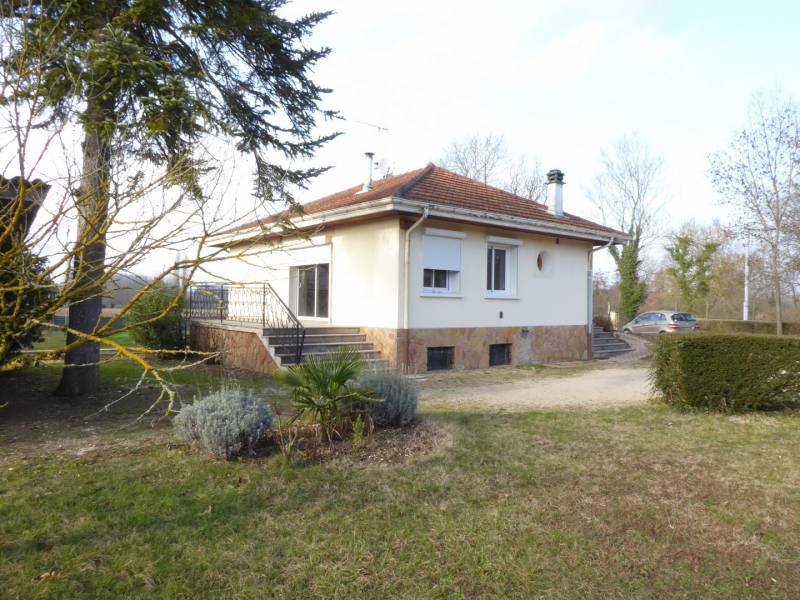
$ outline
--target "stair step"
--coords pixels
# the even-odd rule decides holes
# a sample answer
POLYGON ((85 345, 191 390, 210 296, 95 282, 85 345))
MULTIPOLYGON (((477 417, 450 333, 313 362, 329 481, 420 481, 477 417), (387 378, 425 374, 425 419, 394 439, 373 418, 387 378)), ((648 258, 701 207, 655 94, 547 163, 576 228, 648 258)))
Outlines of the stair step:
POLYGON ((333 334, 357 334, 361 333, 361 329, 358 327, 305 327, 306 335, 311 334, 318 334, 322 335, 333 334))
POLYGON ((617 355, 632 351, 632 348, 628 348, 626 349, 601 351, 597 352, 593 351, 592 355, 594 359, 598 359, 601 360, 607 358, 617 355))
MULTIPOLYGON (((366 364, 369 365, 376 361, 382 361, 389 362, 382 358, 380 352, 372 350, 370 351, 359 351, 366 364)), ((296 364, 294 353, 287 355, 279 355, 281 359, 281 365, 286 366, 296 364)), ((304 350, 301 362, 306 362, 310 356, 322 357, 327 353, 306 353, 304 350)))
MULTIPOLYGON (((357 334, 361 333, 360 328, 356 327, 306 327, 304 330, 306 335, 313 334, 325 335, 332 334, 357 334)), ((290 336, 296 334, 296 328, 263 328, 263 335, 268 337, 283 336, 290 336)))
POLYGON ((594 348, 612 348, 617 347, 624 348, 628 348, 631 346, 624 341, 620 340, 609 340, 611 341, 606 341, 598 343, 593 343, 592 346, 594 348))
MULTIPOLYGON (((366 341, 366 335, 361 333, 345 334, 321 334, 311 333, 306 329, 305 344, 328 343, 357 343, 366 341)), ((291 336, 280 335, 276 336, 267 336, 269 346, 291 345, 296 342, 296 336, 291 336)))
POLYGON ((616 341, 618 338, 615 336, 608 335, 610 336, 601 336, 603 337, 594 336, 592 340, 594 344, 595 343, 603 343, 611 341, 616 341))
MULTIPOLYGON (((369 342, 336 342, 324 343, 310 342, 307 338, 303 346, 303 354, 330 353, 345 349, 350 349, 360 351, 367 351, 374 350, 373 344, 369 342)), ((278 345, 274 346, 274 352, 279 355, 287 355, 295 352, 295 344, 289 344, 287 345, 278 345)))
POLYGON ((593 332, 593 337, 597 338, 604 337, 615 337, 615 334, 612 332, 599 331, 601 332, 593 332))

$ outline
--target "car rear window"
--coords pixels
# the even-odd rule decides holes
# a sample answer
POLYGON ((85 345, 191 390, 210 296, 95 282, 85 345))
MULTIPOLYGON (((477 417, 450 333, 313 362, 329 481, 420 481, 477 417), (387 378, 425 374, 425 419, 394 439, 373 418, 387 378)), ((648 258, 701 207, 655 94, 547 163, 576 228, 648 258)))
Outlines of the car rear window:
POLYGON ((696 318, 692 314, 688 313, 674 313, 671 318, 675 321, 696 321, 696 318))

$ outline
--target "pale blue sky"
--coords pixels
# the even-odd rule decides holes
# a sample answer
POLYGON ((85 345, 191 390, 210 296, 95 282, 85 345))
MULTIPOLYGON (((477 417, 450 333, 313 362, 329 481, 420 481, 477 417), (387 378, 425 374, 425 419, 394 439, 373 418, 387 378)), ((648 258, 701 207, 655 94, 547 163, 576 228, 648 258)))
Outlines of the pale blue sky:
MULTIPOLYGON (((334 89, 325 102, 350 120, 335 124, 346 133, 318 155, 318 161, 336 167, 318 179, 300 199, 307 200, 357 183, 364 175, 363 151, 371 150, 393 162, 396 173, 436 161, 450 139, 477 132, 503 133, 515 151, 540 158, 546 169, 557 167, 566 172, 565 210, 593 217, 584 192, 595 171, 600 150, 627 132, 638 132, 665 161, 668 227, 693 217, 705 223, 721 213, 706 175, 709 153, 727 144, 735 129, 744 123, 748 103, 754 91, 780 89, 786 96, 800 97, 800 2, 648 2, 631 0, 555 2, 450 2, 406 0, 399 2, 349 0, 335 4, 336 14, 320 27, 311 42, 330 46, 334 53, 317 68, 317 81, 334 89), (381 134, 352 120, 377 123, 390 129, 381 134)), ((331 8, 330 2, 297 0, 289 9, 290 14, 331 8)))

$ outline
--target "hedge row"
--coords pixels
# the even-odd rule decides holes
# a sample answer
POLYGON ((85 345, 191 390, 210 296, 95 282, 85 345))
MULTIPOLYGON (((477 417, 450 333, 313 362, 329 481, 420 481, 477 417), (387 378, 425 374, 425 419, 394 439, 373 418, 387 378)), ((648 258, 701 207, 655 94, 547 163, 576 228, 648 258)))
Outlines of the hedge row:
MULTIPOLYGON (((767 335, 776 333, 776 323, 768 321, 753 321, 713 319, 699 319, 700 326, 703 331, 719 333, 734 333, 763 334, 767 335)), ((791 335, 800 335, 800 323, 794 322, 784 322, 783 325, 784 334, 791 335)))
POLYGON ((655 346, 651 377, 654 388, 661 393, 665 401, 676 406, 694 407, 726 412, 736 412, 780 407, 800 401, 800 338, 754 335, 699 334, 660 335, 655 346))

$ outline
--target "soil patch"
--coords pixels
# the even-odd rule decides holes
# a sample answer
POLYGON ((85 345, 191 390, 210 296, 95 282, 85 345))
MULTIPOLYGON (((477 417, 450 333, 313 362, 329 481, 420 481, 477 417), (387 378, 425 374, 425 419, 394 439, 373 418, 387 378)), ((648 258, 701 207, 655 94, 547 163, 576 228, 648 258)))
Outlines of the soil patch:
MULTIPOLYGON (((411 463, 427 458, 452 445, 451 434, 439 424, 427 418, 417 418, 413 423, 404 427, 374 429, 370 435, 365 435, 363 444, 357 451, 353 448, 351 434, 347 434, 344 439, 334 441, 330 446, 327 442, 318 443, 313 432, 308 430, 302 434, 297 444, 300 461, 310 465, 334 461, 360 465, 390 465, 411 463)), ((276 451, 276 446, 271 444, 266 450, 274 457, 276 451)))

